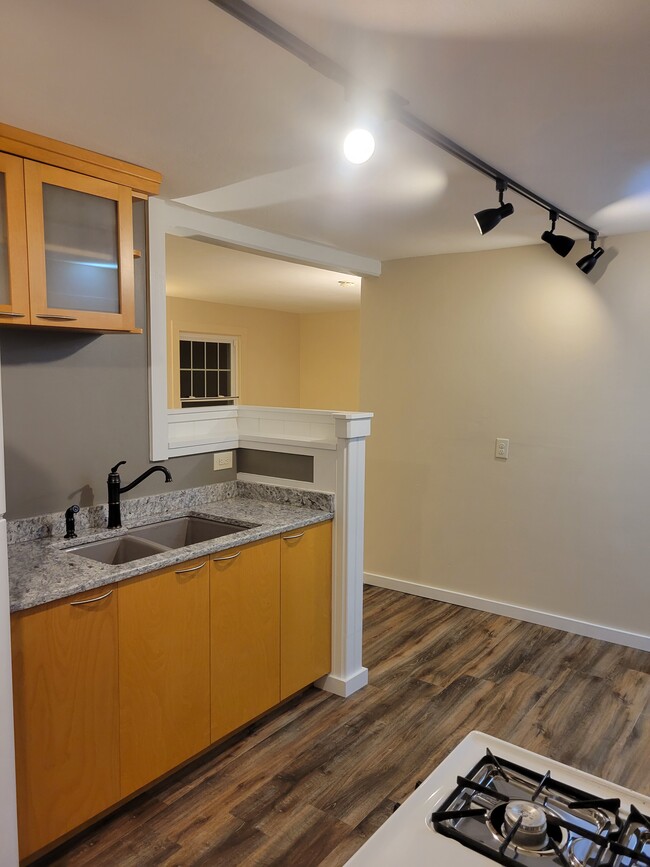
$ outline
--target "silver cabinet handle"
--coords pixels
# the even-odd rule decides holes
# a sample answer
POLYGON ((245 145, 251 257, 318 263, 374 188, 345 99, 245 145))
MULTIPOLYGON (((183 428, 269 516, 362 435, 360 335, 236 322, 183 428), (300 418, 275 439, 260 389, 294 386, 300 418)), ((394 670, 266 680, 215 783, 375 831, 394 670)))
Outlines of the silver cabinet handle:
POLYGON ((181 570, 175 570, 175 574, 179 575, 196 571, 202 568, 206 565, 206 561, 196 566, 181 570))
POLYGON ((49 320, 73 321, 77 321, 78 317, 62 315, 50 314, 36 314, 36 317, 39 318, 49 320))
POLYGON ((235 553, 235 554, 223 557, 217 557, 213 558, 213 562, 221 561, 225 561, 234 559, 240 556, 241 552, 242 551, 239 551, 235 553))
POLYGON ((300 538, 306 534, 303 532, 301 533, 288 536, 282 536, 283 540, 290 540, 300 538))
POLYGON ((100 596, 89 599, 68 603, 73 606, 79 606, 88 604, 100 601, 112 595, 113 590, 109 590, 108 592, 100 596))
POLYGON ((24 318, 25 314, 14 312, 0 312, 0 316, 18 318, 24 318))

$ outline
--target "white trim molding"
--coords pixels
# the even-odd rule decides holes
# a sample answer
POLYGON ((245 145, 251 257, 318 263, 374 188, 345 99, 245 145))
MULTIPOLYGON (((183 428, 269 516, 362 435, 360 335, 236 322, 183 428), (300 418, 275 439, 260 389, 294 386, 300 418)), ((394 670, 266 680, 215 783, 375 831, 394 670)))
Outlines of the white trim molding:
POLYGON ((570 633, 650 652, 650 635, 629 632, 616 628, 516 605, 421 584, 414 582, 371 573, 364 573, 364 582, 370 585, 483 611, 539 625, 546 626, 570 633))
MULTIPOLYGON (((177 436, 170 437, 168 401, 166 295, 166 260, 165 237, 169 235, 194 238, 205 242, 237 247, 340 272, 376 276, 381 273, 381 261, 310 242, 244 226, 174 202, 152 196, 148 201, 149 304, 149 389, 150 453, 152 462, 172 457, 168 445, 170 438, 174 443, 173 454, 186 455, 235 447, 227 444, 228 438, 214 440, 219 444, 212 448, 204 437, 206 427, 196 424, 196 445, 189 441, 182 446, 177 436)), ((193 410, 181 410, 178 412, 196 412, 193 410)))
POLYGON ((322 688, 346 696, 367 684, 368 672, 361 664, 363 569, 363 528, 365 457, 365 439, 370 433, 371 413, 349 413, 285 408, 238 406, 169 410, 167 398, 166 275, 165 236, 170 234, 248 249, 341 272, 379 276, 381 262, 310 242, 246 227, 160 198, 148 199, 149 236, 149 343, 150 455, 153 462, 173 457, 234 449, 242 447, 309 455, 315 460, 313 482, 306 483, 240 474, 242 479, 331 492, 335 494, 335 514, 333 531, 332 642, 332 672, 320 681, 322 688))

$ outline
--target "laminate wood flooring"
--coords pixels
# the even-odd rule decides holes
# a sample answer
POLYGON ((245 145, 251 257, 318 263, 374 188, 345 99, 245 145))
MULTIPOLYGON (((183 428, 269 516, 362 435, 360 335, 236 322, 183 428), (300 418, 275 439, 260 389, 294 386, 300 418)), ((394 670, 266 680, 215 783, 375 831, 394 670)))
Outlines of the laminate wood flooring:
POLYGON ((477 729, 637 790, 650 791, 650 654, 481 612, 377 588, 365 589, 364 661, 370 672, 370 685, 346 700, 311 688, 232 740, 126 805, 39 863, 81 867, 191 867, 198 864, 225 867, 340 867, 394 809, 470 730, 477 729))

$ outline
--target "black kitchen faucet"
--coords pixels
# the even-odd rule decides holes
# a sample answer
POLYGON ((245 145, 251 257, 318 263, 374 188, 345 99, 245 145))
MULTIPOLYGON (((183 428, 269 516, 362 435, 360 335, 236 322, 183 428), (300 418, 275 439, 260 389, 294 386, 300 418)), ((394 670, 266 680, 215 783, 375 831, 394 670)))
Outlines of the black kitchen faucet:
POLYGON ((117 469, 127 461, 121 461, 112 467, 107 479, 108 491, 108 529, 121 527, 121 518, 120 495, 131 490, 154 472, 159 471, 165 475, 165 482, 168 483, 172 481, 172 477, 168 470, 163 465, 155 465, 144 472, 128 485, 121 487, 121 480, 117 469))

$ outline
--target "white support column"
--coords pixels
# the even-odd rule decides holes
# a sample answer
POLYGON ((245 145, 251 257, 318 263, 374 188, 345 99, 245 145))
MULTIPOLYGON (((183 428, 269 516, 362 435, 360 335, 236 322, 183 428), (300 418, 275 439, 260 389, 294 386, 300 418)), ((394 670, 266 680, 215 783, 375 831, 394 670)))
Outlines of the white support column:
POLYGON ((368 683, 368 672, 362 663, 363 590, 365 451, 365 439, 369 436, 372 414, 355 414, 334 413, 337 444, 335 517, 334 522, 332 610, 332 671, 316 684, 322 688, 345 698, 368 683))

